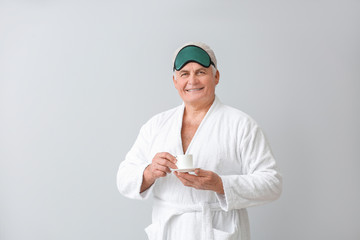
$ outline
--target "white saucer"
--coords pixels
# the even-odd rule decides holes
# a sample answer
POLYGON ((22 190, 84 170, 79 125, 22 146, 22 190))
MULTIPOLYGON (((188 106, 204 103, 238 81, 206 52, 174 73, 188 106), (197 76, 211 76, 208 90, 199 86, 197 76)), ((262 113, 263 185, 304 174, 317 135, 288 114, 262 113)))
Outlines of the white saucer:
POLYGON ((172 171, 185 172, 194 172, 196 168, 190 168, 186 169, 172 169, 172 171))

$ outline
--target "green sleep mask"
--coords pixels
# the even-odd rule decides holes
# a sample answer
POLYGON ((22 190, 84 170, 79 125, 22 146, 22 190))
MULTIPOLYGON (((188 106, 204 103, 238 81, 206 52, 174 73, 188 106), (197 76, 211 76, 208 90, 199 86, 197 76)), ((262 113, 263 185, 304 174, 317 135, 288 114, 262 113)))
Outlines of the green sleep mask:
POLYGON ((188 45, 181 49, 177 55, 175 60, 174 63, 173 70, 177 70, 178 71, 182 69, 187 63, 192 62, 196 62, 203 66, 204 67, 208 68, 211 64, 215 66, 216 65, 212 62, 210 57, 206 51, 199 47, 194 45, 188 45))

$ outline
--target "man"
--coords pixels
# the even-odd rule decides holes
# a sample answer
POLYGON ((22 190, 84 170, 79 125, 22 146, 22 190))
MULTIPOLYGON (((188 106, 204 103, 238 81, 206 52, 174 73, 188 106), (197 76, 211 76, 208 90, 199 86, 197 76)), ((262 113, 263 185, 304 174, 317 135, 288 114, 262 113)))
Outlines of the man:
POLYGON ((250 240, 249 223, 246 208, 269 202, 278 198, 281 193, 281 177, 277 171, 274 158, 262 131, 253 119, 241 111, 222 104, 215 94, 215 89, 220 77, 214 52, 204 43, 189 43, 177 50, 173 62, 173 83, 183 101, 181 106, 156 115, 143 125, 136 141, 119 168, 117 178, 117 184, 120 192, 127 197, 137 199, 147 199, 152 192, 154 199, 152 224, 145 229, 150 240, 171 239, 169 240, 185 239, 190 240, 233 239, 250 240), (194 164, 197 168, 194 173, 176 172, 176 158, 177 154, 193 154, 194 164))

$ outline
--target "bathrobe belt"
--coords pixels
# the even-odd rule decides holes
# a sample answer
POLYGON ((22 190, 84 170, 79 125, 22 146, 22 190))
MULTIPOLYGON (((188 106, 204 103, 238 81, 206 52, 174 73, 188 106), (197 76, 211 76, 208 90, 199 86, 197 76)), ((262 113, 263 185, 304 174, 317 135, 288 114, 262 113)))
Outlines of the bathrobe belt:
POLYGON ((172 203, 168 202, 155 198, 154 203, 154 208, 166 208, 166 214, 161 219, 159 228, 157 232, 158 236, 157 239, 166 240, 166 234, 167 226, 172 217, 178 216, 185 213, 194 212, 201 212, 202 216, 202 240, 214 240, 214 236, 212 220, 212 216, 211 211, 222 211, 221 207, 220 207, 219 203, 207 203, 203 202, 196 204, 189 205, 172 203))

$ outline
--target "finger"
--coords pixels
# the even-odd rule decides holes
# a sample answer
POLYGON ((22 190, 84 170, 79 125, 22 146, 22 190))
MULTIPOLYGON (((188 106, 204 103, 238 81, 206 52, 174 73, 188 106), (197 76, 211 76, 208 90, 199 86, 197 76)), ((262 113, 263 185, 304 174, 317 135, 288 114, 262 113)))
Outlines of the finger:
POLYGON ((180 175, 178 176, 188 181, 193 182, 197 182, 199 181, 199 177, 198 176, 187 173, 180 173, 182 172, 178 173, 180 175))
POLYGON ((174 156, 167 152, 161 152, 160 154, 159 152, 159 157, 166 159, 170 161, 175 164, 177 161, 177 160, 174 156))
POLYGON ((157 177, 155 178, 164 177, 168 174, 167 173, 159 170, 155 170, 154 173, 154 175, 157 177))
POLYGON ((171 171, 169 168, 169 167, 156 163, 155 164, 154 168, 159 171, 165 172, 166 173, 170 173, 171 171))
POLYGON ((176 175, 181 182, 182 182, 184 186, 190 187, 194 187, 194 186, 193 182, 190 181, 186 179, 179 175, 182 175, 177 173, 177 175, 176 175))
POLYGON ((197 176, 201 177, 205 177, 211 175, 212 172, 210 171, 205 170, 198 168, 196 169, 194 170, 196 171, 194 171, 197 176))
POLYGON ((169 161, 169 160, 162 158, 161 158, 158 156, 156 156, 153 160, 152 162, 155 164, 163 166, 170 168, 176 168, 176 165, 169 161))
POLYGON ((159 156, 155 158, 154 157, 154 162, 155 162, 161 165, 166 166, 173 169, 177 169, 177 167, 173 162, 166 158, 163 158, 159 156))
POLYGON ((172 162, 168 160, 166 160, 166 164, 165 165, 170 168, 175 169, 177 169, 178 168, 175 163, 172 162))
POLYGON ((174 171, 175 176, 179 178, 181 178, 181 173, 177 172, 179 171, 174 171))
POLYGON ((175 164, 176 164, 177 161, 175 157, 169 153, 165 152, 160 152, 162 153, 157 153, 153 159, 153 161, 155 161, 172 168, 177 168, 175 164))

